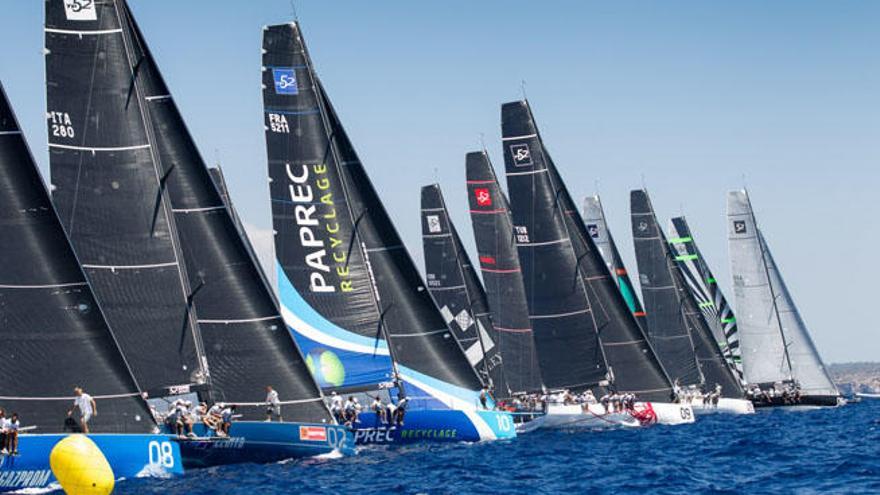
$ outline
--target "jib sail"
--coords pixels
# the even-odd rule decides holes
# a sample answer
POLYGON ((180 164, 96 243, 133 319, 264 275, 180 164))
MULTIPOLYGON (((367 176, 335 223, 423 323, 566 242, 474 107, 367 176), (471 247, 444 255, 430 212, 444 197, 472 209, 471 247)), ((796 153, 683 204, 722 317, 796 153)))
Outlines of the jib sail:
POLYGON ((3 89, 0 83, 0 252, 4 253, 0 261, 0 350, 0 405, 9 413, 18 412, 23 425, 36 426, 34 433, 53 433, 62 431, 66 414, 73 402, 73 387, 80 386, 95 398, 101 413, 88 421, 92 431, 99 433, 150 432, 155 425, 66 236, 3 89))

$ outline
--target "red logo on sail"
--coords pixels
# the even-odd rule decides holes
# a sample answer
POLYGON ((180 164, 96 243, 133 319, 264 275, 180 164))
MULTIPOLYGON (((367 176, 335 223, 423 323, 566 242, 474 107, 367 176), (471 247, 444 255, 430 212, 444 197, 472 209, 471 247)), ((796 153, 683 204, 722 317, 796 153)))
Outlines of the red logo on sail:
POLYGON ((327 442, 327 433, 325 427, 315 426, 300 426, 299 430, 299 434, 300 440, 305 441, 316 441, 327 442))
POLYGON ((475 188, 474 193, 478 206, 492 206, 492 201, 491 196, 488 188, 475 188))
POLYGON ((489 256, 479 256, 479 260, 482 264, 495 265, 497 260, 493 257, 489 256))

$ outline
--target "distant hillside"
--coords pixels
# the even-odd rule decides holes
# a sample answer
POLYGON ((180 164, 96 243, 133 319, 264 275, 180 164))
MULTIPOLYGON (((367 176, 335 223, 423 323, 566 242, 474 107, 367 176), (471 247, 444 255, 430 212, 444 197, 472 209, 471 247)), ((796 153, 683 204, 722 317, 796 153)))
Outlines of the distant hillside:
POLYGON ((853 363, 834 363, 829 365, 828 368, 834 380, 842 392, 847 395, 858 392, 867 393, 880 393, 880 362, 855 362, 853 363))

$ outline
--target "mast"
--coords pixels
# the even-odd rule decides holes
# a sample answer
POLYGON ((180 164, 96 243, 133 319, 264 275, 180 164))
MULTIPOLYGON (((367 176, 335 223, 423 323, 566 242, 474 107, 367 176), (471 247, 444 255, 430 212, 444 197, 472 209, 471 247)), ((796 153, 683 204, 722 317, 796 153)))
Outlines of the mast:
POLYGON ((451 221, 439 184, 422 187, 421 195, 422 234, 427 286, 445 320, 460 343, 470 363, 482 378, 484 383, 496 390, 496 397, 507 396, 509 391, 504 379, 502 356, 496 343, 499 339, 491 320, 485 294, 481 285, 474 272, 454 225, 451 221))
POLYGON ((181 250, 169 202, 165 171, 161 170, 156 145, 144 105, 142 73, 131 71, 137 62, 123 2, 107 0, 79 13, 70 12, 62 1, 46 3, 46 56, 49 151, 54 200, 60 217, 106 317, 140 386, 154 395, 190 391, 208 384, 209 376, 181 250))
POLYGON ((608 372, 597 330, 594 311, 587 297, 563 211, 560 207, 548 167, 549 161, 526 101, 502 104, 502 131, 507 180, 512 208, 512 215, 531 321, 534 328, 534 337, 544 382, 548 387, 581 390, 607 384, 608 372))
POLYGON ((543 385, 528 310, 528 304, 521 274, 521 268, 510 211, 509 203, 499 184, 486 150, 466 154, 466 180, 471 220, 480 266, 493 326, 499 336, 498 343, 503 361, 504 376, 511 395, 541 392, 543 385))
POLYGON ((35 433, 58 433, 62 431, 64 417, 74 399, 73 388, 81 385, 100 405, 101 414, 93 417, 89 424, 94 433, 148 433, 156 426, 126 362, 68 240, 0 82, 0 250, 4 254, 0 259, 0 347, 0 401, 9 413, 18 412, 24 424, 36 427, 35 433))

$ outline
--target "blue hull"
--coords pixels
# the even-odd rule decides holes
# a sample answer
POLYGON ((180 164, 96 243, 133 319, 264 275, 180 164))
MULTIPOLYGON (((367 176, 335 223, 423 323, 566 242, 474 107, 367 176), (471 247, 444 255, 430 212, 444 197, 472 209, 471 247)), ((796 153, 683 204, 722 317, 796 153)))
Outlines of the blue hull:
POLYGON ((268 463, 287 459, 309 457, 336 452, 347 455, 355 454, 353 434, 346 428, 338 425, 303 423, 258 422, 242 421, 232 423, 229 438, 206 438, 210 431, 202 424, 194 425, 194 431, 198 439, 178 439, 184 465, 187 469, 239 463, 268 463))
MULTIPOLYGON (((110 464, 116 479, 149 476, 167 476, 183 473, 183 465, 180 451, 176 442, 167 435, 133 434, 92 434, 87 436, 96 443, 110 464)), ((61 434, 24 434, 19 437, 19 456, 8 455, 0 456, 0 492, 5 492, 30 488, 45 488, 57 481, 50 468, 49 459, 51 451, 57 443, 69 435, 61 434)))
POLYGON ((400 444, 424 442, 473 442, 515 438, 516 434, 512 416, 509 412, 495 411, 481 411, 439 410, 411 410, 407 412, 402 427, 383 425, 375 413, 361 413, 360 423, 355 425, 354 438, 357 445, 384 444, 400 444))

